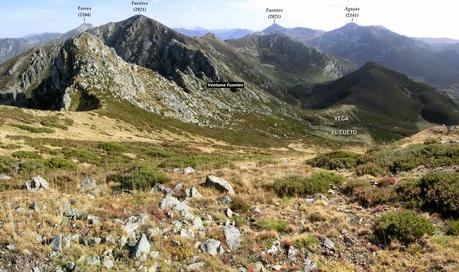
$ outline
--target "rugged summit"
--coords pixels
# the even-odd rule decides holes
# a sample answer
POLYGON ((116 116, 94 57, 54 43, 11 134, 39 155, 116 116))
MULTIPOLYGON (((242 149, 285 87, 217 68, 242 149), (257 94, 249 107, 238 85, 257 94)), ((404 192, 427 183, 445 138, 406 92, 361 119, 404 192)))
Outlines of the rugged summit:
POLYGON ((196 43, 194 40, 176 32, 157 22, 147 17, 138 15, 121 22, 108 24, 94 29, 90 32, 102 38, 105 42, 107 46, 114 48, 118 55, 128 62, 136 64, 153 70, 170 79, 172 79, 180 86, 188 90, 189 89, 185 82, 184 74, 201 79, 217 81, 218 77, 217 73, 209 58, 200 50, 193 48, 196 43))

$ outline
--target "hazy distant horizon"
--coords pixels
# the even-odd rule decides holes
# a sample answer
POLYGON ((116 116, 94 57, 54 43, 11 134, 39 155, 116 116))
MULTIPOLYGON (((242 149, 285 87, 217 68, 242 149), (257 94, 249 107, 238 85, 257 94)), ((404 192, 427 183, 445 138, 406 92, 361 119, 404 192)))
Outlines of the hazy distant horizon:
MULTIPOLYGON (((328 31, 341 27, 351 21, 344 16, 344 7, 361 7, 360 16, 354 21, 360 25, 382 25, 390 30, 409 37, 422 37, 459 39, 459 17, 455 14, 459 9, 459 3, 454 0, 438 0, 434 1, 422 0, 416 2, 392 0, 383 1, 355 0, 284 0, 280 2, 276 0, 160 0, 149 0, 148 10, 145 15, 172 28, 182 28, 191 29, 198 27, 211 30, 240 28, 255 31, 259 31, 271 25, 274 21, 267 19, 266 8, 280 8, 284 10, 282 18, 276 22, 285 27, 304 27, 328 31)), ((132 11, 131 0, 59 0, 47 0, 39 1, 25 0, 2 3, 0 10, 3 15, 0 19, 0 38, 17 38, 32 34, 49 33, 62 33, 72 29, 83 23, 82 19, 77 17, 77 6, 92 6, 92 17, 85 21, 96 26, 111 22, 121 21, 136 14, 132 11)))

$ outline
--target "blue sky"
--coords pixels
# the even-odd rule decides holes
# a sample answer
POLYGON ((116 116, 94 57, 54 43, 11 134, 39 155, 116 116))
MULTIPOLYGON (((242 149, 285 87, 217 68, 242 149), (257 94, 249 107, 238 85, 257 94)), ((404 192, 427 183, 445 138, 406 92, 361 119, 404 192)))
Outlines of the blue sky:
MULTIPOLYGON (((408 36, 427 37, 447 37, 459 39, 459 1, 455 0, 344 0, 151 0, 146 15, 171 27, 185 27, 190 28, 199 26, 211 29, 233 28, 237 27, 255 30, 261 30, 273 22, 267 19, 266 8, 280 8, 284 10, 282 19, 278 20, 279 24, 289 27, 300 26, 328 30, 340 27, 349 21, 344 15, 344 7, 349 6, 356 6, 361 8, 360 17, 355 21, 362 25, 383 25, 392 30, 408 36)), ((82 19, 77 17, 77 9, 79 5, 92 7, 94 16, 87 21, 95 25, 99 25, 109 22, 122 20, 133 15, 131 0, 0 0, 0 37, 17 37, 32 33, 51 32, 66 32, 82 23, 82 19)))

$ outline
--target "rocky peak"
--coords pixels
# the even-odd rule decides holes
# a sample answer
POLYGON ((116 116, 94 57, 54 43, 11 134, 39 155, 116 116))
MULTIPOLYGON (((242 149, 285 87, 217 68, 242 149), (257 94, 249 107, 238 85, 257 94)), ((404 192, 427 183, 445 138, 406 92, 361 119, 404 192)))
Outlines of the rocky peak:
POLYGON ((180 34, 156 21, 141 15, 136 15, 124 21, 109 24, 90 30, 90 32, 104 40, 105 44, 115 49, 116 53, 127 62, 133 63, 150 69, 159 73, 167 78, 174 80, 177 84, 185 89, 189 89, 183 76, 184 74, 201 79, 207 79, 218 80, 217 72, 209 57, 202 51, 195 47, 198 41, 180 34))

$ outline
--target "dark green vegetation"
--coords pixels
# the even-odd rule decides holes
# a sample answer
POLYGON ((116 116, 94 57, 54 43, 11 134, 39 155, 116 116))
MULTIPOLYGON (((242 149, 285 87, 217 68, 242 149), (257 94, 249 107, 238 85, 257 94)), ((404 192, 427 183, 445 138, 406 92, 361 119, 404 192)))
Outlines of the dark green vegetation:
POLYGON ((359 180, 352 180, 347 182, 341 187, 342 192, 351 197, 362 205, 368 207, 383 204, 389 204, 438 213, 442 215, 446 218, 459 218, 459 173, 453 172, 432 172, 419 178, 414 178, 398 181, 394 178, 390 178, 386 177, 379 180, 376 186, 372 186, 369 181, 359 180))
POLYGON ((459 218, 459 173, 453 172, 432 172, 417 180, 413 180, 399 186, 396 190, 402 199, 402 200, 407 202, 412 206, 418 207, 424 210, 439 213, 446 217, 459 218))
POLYGON ((20 152, 16 152, 14 157, 0 156, 0 172, 14 176, 17 175, 28 178, 30 175, 41 174, 49 173, 57 171, 69 171, 71 172, 79 170, 77 164, 70 160, 59 157, 52 157, 44 159, 36 154, 27 152, 20 152))
POLYGON ((108 177, 108 181, 119 182, 122 189, 133 190, 138 190, 147 191, 151 189, 155 184, 164 184, 170 181, 169 177, 157 169, 149 165, 141 165, 132 167, 124 171, 120 174, 113 175, 108 177))
POLYGON ((374 63, 367 63, 358 70, 333 82, 316 86, 312 88, 299 86, 291 90, 292 95, 299 99, 304 107, 308 109, 321 109, 343 105, 356 105, 355 113, 358 120, 354 120, 355 123, 367 128, 374 138, 382 141, 394 139, 413 134, 419 131, 416 123, 422 120, 434 123, 451 125, 459 123, 459 104, 447 96, 427 85, 413 81, 405 75, 389 70, 382 66, 374 63))
POLYGON ((344 181, 343 177, 336 174, 322 171, 323 172, 316 172, 308 176, 291 176, 276 180, 273 185, 273 189, 277 195, 282 196, 302 196, 311 195, 317 193, 327 193, 327 190, 333 185, 338 185, 344 181))
POLYGON ((410 145, 406 147, 388 147, 377 150, 369 150, 365 155, 360 155, 348 152, 337 151, 320 155, 305 162, 312 166, 327 169, 346 169, 355 170, 358 175, 369 174, 375 176, 383 175, 391 173, 396 174, 403 171, 409 171, 421 166, 432 168, 443 166, 450 166, 459 164, 459 144, 437 144, 422 144, 410 145))
POLYGON ((412 211, 402 211, 400 212, 393 212, 382 215, 377 221, 376 225, 374 228, 375 242, 385 245, 389 244, 392 241, 397 240, 402 243, 408 244, 416 241, 426 234, 432 234, 434 227, 424 216, 412 211))
POLYGON ((360 155, 354 153, 342 151, 334 151, 329 153, 319 155, 307 161, 308 164, 314 167, 319 167, 330 170, 345 169, 354 168, 357 164, 358 160, 360 159, 360 155))
POLYGON ((448 228, 447 233, 453 235, 459 235, 459 219, 454 219, 456 220, 451 220, 447 222, 448 228))

